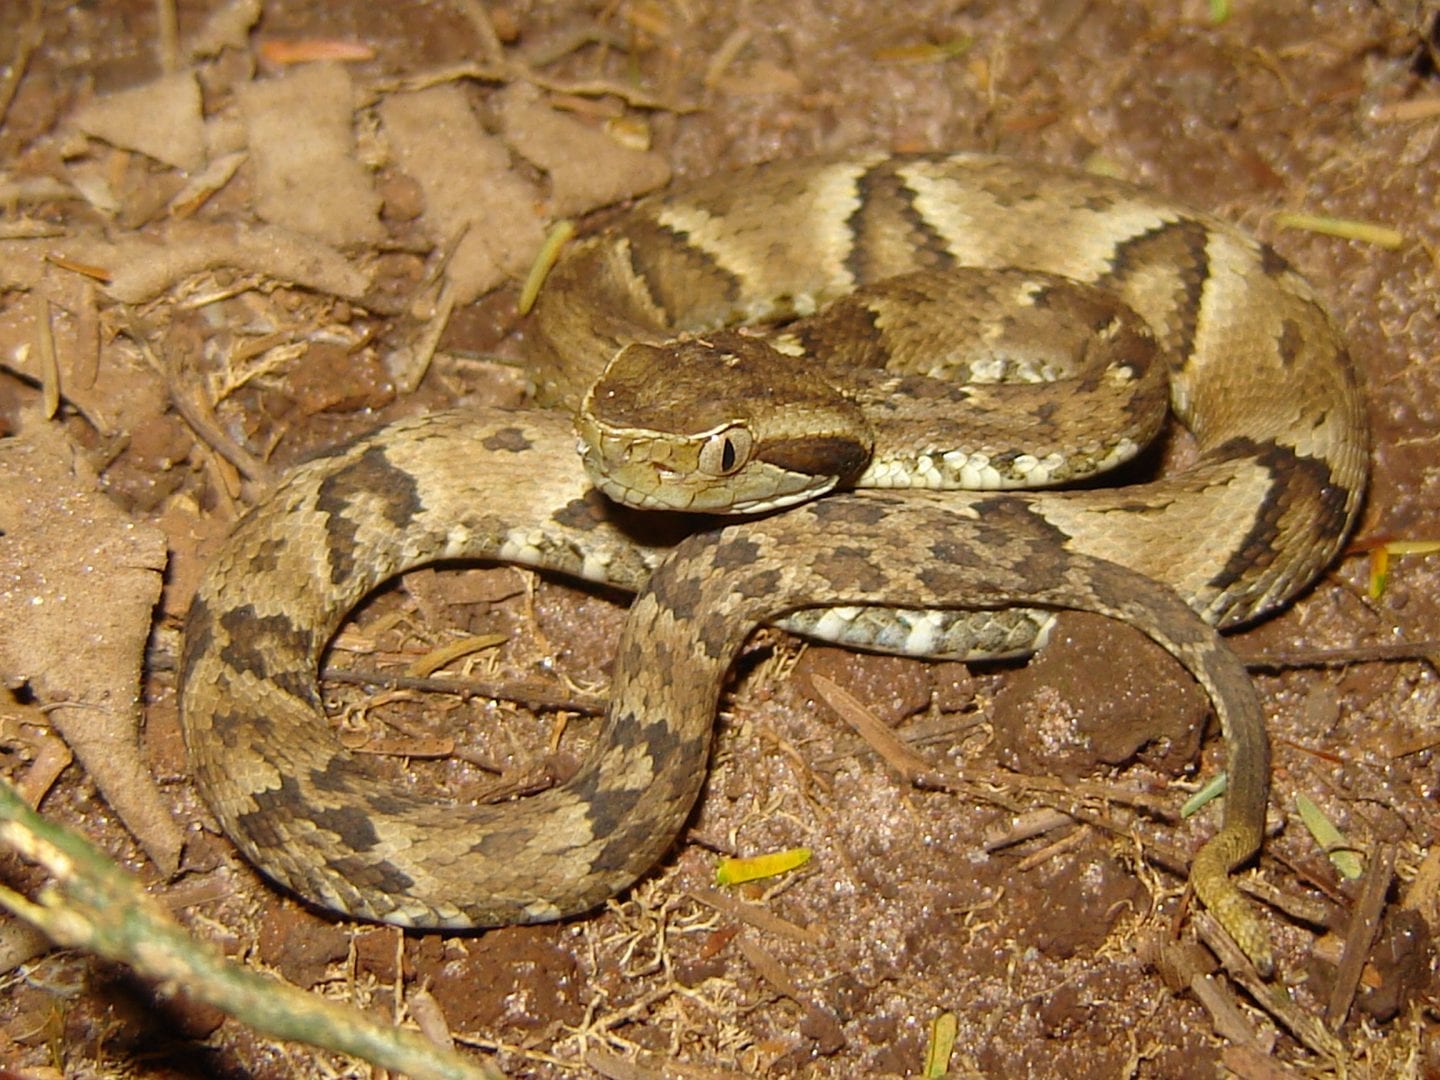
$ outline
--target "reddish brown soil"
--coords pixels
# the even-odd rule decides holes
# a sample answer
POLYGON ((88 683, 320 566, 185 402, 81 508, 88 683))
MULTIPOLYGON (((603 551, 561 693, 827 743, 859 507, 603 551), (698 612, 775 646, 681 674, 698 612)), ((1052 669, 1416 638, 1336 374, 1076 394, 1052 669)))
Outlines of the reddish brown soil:
MULTIPOLYGON (((1367 560, 1349 556, 1287 613, 1234 640, 1242 654, 1282 658, 1257 674, 1274 741, 1273 835, 1257 872, 1277 889, 1322 905, 1328 929, 1268 909, 1284 980, 1303 1014, 1323 1016, 1358 882, 1342 881, 1295 816, 1296 795, 1312 798, 1364 854, 1395 844, 1397 872, 1389 909, 1331 1061, 1279 1030, 1269 1054, 1227 1048, 1205 1010, 1137 957, 1138 943, 1171 934, 1182 909, 1182 881, 1137 857, 1142 837, 1193 849, 1213 821, 1156 822, 1115 809, 1119 832, 1074 824, 986 855, 983 836, 1011 816, 990 802, 910 789, 821 702, 809 676, 834 679, 934 761, 981 770, 1008 767, 1152 792, 1173 808, 1224 760, 1212 731, 1202 744, 1186 684, 1093 625, 1026 672, 860 656, 769 635, 748 654, 722 717, 710 778, 684 841, 657 871, 604 911, 562 924, 467 935, 406 935, 311 913, 269 888, 219 835, 186 778, 171 672, 179 615, 198 568, 255 490, 240 483, 169 406, 170 384, 114 378, 136 362, 123 311, 102 296, 98 384, 123 433, 106 440, 68 404, 57 420, 125 514, 164 530, 172 561, 145 673, 143 755, 187 841, 179 873, 161 875, 76 765, 62 773, 41 804, 46 814, 83 830, 135 871, 197 933, 297 984, 392 1018, 428 991, 457 1041, 517 1076, 918 1075, 937 1016, 959 1019, 951 1076, 1212 1077, 1225 1065, 1244 1075, 1439 1076, 1436 871, 1440 556, 1398 558, 1382 598, 1367 596, 1367 560), (815 851, 805 869, 711 902, 716 851, 753 854, 802 845, 815 851), (1316 666, 1284 656, 1427 641, 1431 657, 1316 666), (749 920, 737 904, 761 908, 784 926, 749 920)), ((520 50, 572 29, 602 32, 544 68, 569 79, 604 77, 695 109, 633 110, 612 95, 573 100, 579 115, 640 120, 680 177, 767 158, 858 148, 981 148, 1068 164, 1096 164, 1253 227, 1314 281, 1347 335, 1368 387, 1377 450, 1362 540, 1434 538, 1440 525, 1440 371, 1435 297, 1440 294, 1440 95, 1435 4, 1243 2, 1218 26, 1199 2, 748 2, 514 3, 488 5, 507 49, 520 50), (1387 224, 1403 236, 1395 250, 1275 226, 1283 209, 1387 224)), ((136 310, 183 366, 170 379, 214 388, 217 343, 260 321, 310 345, 216 405, 222 427, 278 468, 391 417, 462 403, 519 403, 518 380, 490 354, 515 355, 514 284, 456 312, 428 374, 415 392, 396 392, 384 359, 420 335, 404 304, 363 306, 269 284, 198 312, 178 288, 136 310)), ((367 1067, 262 1037, 74 953, 49 953, 9 972, 0 1002, 0 1063, 21 1076, 366 1076, 367 1067)), ((149 234, 178 184, 173 170, 56 131, 88 99, 156 77, 154 5, 120 0, 106 5, 45 5, 43 37, 0 129, 4 178, 61 176, 87 162, 124 195, 117 213, 61 198, 6 211, 68 228, 149 234)), ((417 574, 369 603, 343 638, 335 662, 401 666, 457 629, 506 638, 471 674, 494 680, 540 679, 578 701, 601 693, 623 610, 613 602, 503 568, 417 574)), ((463 758, 498 764, 503 784, 525 784, 576 759, 595 724, 478 699, 331 688, 327 691, 355 736, 452 735, 463 758)), ((323 38, 372 46, 350 74, 366 90, 482 54, 460 5, 271 2, 249 48, 323 38)), ((426 272, 426 250, 408 228, 418 194, 384 164, 385 236, 360 254, 380 261, 382 288, 407 298, 426 272)), ((0 740, 7 776, 25 773, 49 703, 18 683, 0 740)), ((34 338, 32 293, 0 292, 0 366, 34 338)), ((0 369, 0 434, 18 430, 41 389, 0 369)), ((198 218, 254 221, 245 165, 198 218)), ((457 757, 423 768, 420 783, 485 785, 495 777, 457 757)), ((28 5, 0 8, 0 62, 8 62, 28 5)), ((5 854, 0 871, 14 888, 32 888, 39 875, 5 854)), ((210 4, 186 0, 179 12, 182 37, 199 26, 210 4)), ((464 90, 484 116, 496 87, 473 81, 464 90)), ((234 51, 206 64, 208 81, 242 59, 234 51)), ((1264 1033, 1272 1024, 1239 992, 1240 1009, 1264 1033)), ((1004 791, 1025 806, 1043 805, 1022 781, 1004 791)), ((233 107, 219 92, 206 114, 233 107)))

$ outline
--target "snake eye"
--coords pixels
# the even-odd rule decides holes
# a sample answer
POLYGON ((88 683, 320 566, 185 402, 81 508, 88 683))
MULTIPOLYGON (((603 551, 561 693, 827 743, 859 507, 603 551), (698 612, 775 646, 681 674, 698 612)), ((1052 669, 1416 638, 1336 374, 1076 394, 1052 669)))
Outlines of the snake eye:
POLYGON ((708 437, 700 449, 698 464, 701 471, 711 476, 727 476, 733 474, 749 460, 754 439, 746 428, 734 425, 708 437))

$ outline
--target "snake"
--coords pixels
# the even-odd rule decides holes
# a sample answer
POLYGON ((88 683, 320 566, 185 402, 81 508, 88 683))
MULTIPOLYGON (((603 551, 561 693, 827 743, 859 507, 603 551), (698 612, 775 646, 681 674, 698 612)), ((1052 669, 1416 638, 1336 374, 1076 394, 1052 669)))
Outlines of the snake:
MULTIPOLYGON (((178 675, 183 729, 196 785, 227 835, 266 876, 316 905, 355 917, 427 929, 547 921, 583 913, 630 886, 672 848, 702 785, 715 711, 732 657, 760 622, 879 650, 977 657, 1021 653, 1042 641, 1056 608, 1085 608, 1131 624, 1167 649, 1209 693, 1231 759, 1223 823, 1191 861, 1194 891, 1264 971, 1272 963, 1264 933, 1228 875, 1261 845, 1268 789, 1268 748, 1257 693, 1217 631, 1260 618, 1288 602, 1336 557, 1364 495, 1368 441, 1361 390, 1341 337, 1311 286, 1274 251, 1233 225, 1117 179, 986 154, 870 154, 759 165, 640 200, 561 254, 532 313, 524 342, 542 409, 459 409, 401 420, 295 468, 245 516, 207 567, 187 612, 178 675), (676 342, 726 357, 749 344, 746 323, 813 314, 860 295, 840 334, 886 336, 885 318, 866 311, 894 303, 884 280, 964 269, 1001 272, 1019 306, 1043 307, 1055 276, 1116 297, 1156 345, 1169 381, 1169 408, 1193 441, 1188 463, 1128 486, 1040 490, 938 490, 928 477, 875 489, 853 487, 869 467, 852 453, 825 497, 734 520, 706 518, 677 539, 675 516, 623 507, 596 488, 594 453, 576 454, 574 413, 620 353, 676 342), (421 796, 378 781, 340 741, 325 716, 316 675, 322 651, 355 604, 381 583, 409 568, 452 558, 512 562, 636 593, 619 642, 606 719, 587 758, 568 781, 517 801, 488 805, 421 796)), ((722 473, 743 457, 809 472, 838 439, 802 432, 776 453, 765 450, 769 429, 705 422, 635 437, 640 442, 699 445, 694 467, 722 473)), ((921 472, 938 473, 948 453, 987 487, 1027 452, 970 444, 919 453, 921 472)), ((1142 382, 1137 364, 1111 363, 1112 382, 1142 382)), ((1085 451, 1101 466, 1129 436, 1085 451)), ((1109 308, 1090 320, 1103 336, 1119 324, 1109 308)))

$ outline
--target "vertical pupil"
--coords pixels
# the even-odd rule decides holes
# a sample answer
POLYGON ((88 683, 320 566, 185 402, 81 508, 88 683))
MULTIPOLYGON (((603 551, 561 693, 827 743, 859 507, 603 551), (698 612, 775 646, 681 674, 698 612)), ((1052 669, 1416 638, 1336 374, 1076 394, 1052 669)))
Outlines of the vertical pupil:
POLYGON ((722 472, 728 472, 735 467, 736 454, 732 440, 726 438, 723 443, 721 467, 722 472))

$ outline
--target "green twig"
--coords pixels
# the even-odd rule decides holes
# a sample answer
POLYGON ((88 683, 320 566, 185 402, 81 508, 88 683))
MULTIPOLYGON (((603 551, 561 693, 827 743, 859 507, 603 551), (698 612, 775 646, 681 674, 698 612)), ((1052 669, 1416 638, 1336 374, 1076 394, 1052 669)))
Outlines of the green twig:
POLYGON ((130 876, 83 837, 48 820, 31 810, 8 783, 0 781, 0 843, 42 866, 54 877, 34 901, 0 885, 0 904, 46 933, 56 943, 126 964, 167 994, 179 991, 218 1008, 266 1034, 347 1054, 420 1080, 501 1080, 499 1071, 433 1045, 414 1032, 377 1023, 352 1009, 230 962, 213 946, 191 936, 130 876))

